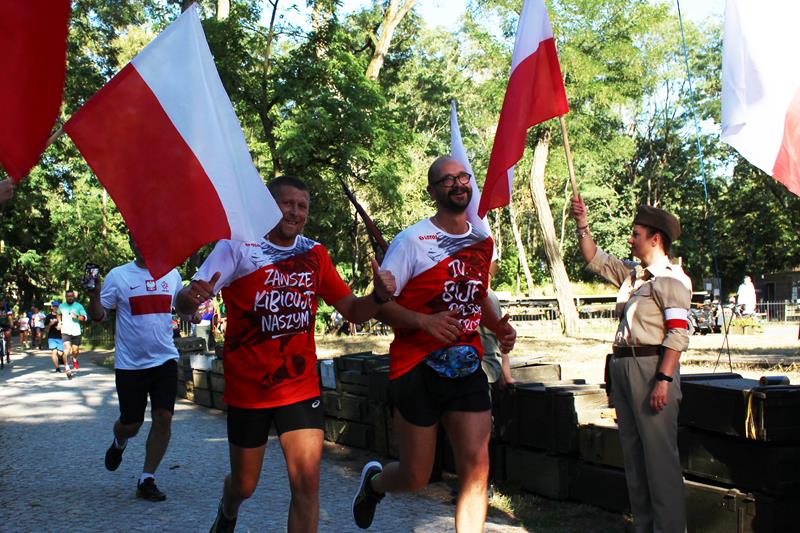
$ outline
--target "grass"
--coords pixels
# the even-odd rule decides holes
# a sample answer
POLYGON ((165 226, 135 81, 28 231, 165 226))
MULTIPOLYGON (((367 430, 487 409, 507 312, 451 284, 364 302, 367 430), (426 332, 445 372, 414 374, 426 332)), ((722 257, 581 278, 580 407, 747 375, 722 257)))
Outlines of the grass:
POLYGON ((573 502, 552 500, 536 495, 524 492, 508 484, 499 484, 489 501, 490 509, 489 513, 494 516, 498 514, 515 519, 525 528, 536 533, 583 533, 591 531, 600 531, 611 533, 627 531, 631 520, 628 515, 607 511, 591 506, 573 502))

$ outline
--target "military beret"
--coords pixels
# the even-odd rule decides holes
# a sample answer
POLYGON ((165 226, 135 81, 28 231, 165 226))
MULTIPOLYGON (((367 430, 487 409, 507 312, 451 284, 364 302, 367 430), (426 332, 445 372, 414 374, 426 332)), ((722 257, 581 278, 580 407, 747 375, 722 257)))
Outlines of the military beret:
POLYGON ((638 209, 637 213, 633 221, 634 224, 649 226, 661 231, 669 237, 672 242, 679 238, 681 231, 680 223, 679 219, 667 211, 651 206, 641 205, 638 209))

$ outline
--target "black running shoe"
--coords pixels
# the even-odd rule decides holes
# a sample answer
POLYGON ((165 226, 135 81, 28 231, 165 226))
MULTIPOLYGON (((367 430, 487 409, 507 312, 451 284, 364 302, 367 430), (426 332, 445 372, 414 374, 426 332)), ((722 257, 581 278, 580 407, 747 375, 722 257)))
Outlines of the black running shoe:
POLYGON ((219 505, 217 515, 214 522, 211 527, 209 533, 234 533, 237 518, 230 519, 226 517, 223 512, 223 501, 221 498, 219 505))
POLYGON ((105 468, 110 471, 115 471, 119 466, 122 460, 124 449, 118 449, 113 440, 111 444, 107 450, 105 456, 105 468))
POLYGON ((382 465, 376 461, 371 461, 364 466, 362 470, 359 487, 354 497, 352 504, 352 513, 357 526, 362 529, 368 529, 373 521, 376 507, 386 494, 377 493, 373 490, 370 482, 373 477, 382 471, 382 465))
POLYGON ((137 497, 151 501, 164 501, 167 497, 163 492, 159 490, 155 483, 154 478, 150 477, 137 485, 137 491, 136 493, 137 497))

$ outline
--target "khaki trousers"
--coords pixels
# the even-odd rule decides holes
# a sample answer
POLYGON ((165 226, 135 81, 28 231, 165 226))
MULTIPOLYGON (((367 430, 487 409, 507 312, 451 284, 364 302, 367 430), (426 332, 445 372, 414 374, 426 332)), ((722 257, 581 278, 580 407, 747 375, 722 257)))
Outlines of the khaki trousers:
POLYGON ((618 420, 619 435, 623 452, 626 479, 636 533, 684 533, 686 529, 684 487, 677 443, 678 412, 681 395, 678 366, 669 389, 667 405, 657 415, 650 407, 650 395, 654 384, 660 358, 656 356, 611 358, 610 367, 612 382, 612 392, 618 420))

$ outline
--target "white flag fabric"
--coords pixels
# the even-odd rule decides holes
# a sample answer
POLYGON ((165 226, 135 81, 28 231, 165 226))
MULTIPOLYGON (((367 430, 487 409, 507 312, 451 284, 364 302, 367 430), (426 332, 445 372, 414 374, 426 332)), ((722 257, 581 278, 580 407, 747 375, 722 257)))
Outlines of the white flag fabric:
POLYGON ((782 183, 795 194, 800 195, 800 59, 800 29, 800 1, 766 0, 728 0, 726 4, 723 43, 722 94, 722 140, 733 147, 750 162, 782 183))
POLYGON ((467 217, 470 223, 477 227, 481 228, 490 235, 492 234, 486 217, 480 218, 477 213, 481 195, 480 189, 478 186, 464 147, 458 122, 456 105, 455 101, 451 101, 451 114, 450 119, 451 135, 451 149, 450 156, 463 165, 466 170, 471 176, 470 181, 473 193, 469 204, 467 208, 467 217))
POLYGON ((221 239, 257 241, 276 225, 282 215, 253 164, 243 133, 229 98, 222 85, 202 29, 197 7, 193 4, 111 80, 68 121, 64 128, 115 202, 136 241, 150 272, 157 279, 182 262, 204 244, 221 239))

